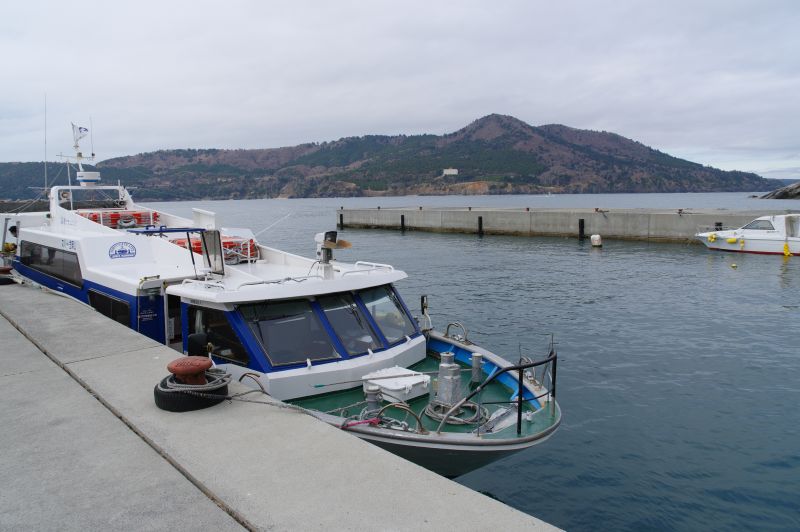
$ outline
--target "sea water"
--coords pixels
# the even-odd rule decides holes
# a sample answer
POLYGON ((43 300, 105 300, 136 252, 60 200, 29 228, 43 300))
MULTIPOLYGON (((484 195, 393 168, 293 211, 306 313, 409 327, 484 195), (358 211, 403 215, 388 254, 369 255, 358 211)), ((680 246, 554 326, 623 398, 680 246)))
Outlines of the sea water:
MULTIPOLYGON (((390 263, 410 276, 396 285, 415 314, 420 294, 428 294, 433 322, 440 329, 456 319, 467 326, 471 340, 503 355, 545 356, 550 335, 554 335, 558 350, 558 399, 564 414, 562 426, 550 440, 457 479, 460 483, 567 530, 615 530, 800 529, 800 257, 762 256, 712 252, 699 245, 605 240, 601 249, 573 238, 538 238, 345 229, 339 236, 353 242, 353 249, 336 251, 338 259, 390 263)), ((226 226, 248 227, 257 232, 279 221, 259 235, 261 243, 310 257, 315 252, 314 233, 335 228, 337 208, 412 206, 662 208, 725 208, 735 210, 800 209, 800 201, 760 200, 734 194, 661 194, 367 198, 153 203, 154 207, 189 216, 193 206, 217 212, 226 226)))

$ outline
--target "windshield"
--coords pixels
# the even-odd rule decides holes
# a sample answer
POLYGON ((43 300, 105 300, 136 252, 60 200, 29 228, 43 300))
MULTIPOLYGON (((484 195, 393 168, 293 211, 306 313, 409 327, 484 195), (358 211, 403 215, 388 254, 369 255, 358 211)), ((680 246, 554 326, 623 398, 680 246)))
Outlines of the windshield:
POLYGON ((741 228, 743 229, 752 230, 774 230, 774 227, 770 221, 766 220, 755 220, 741 228))
POLYGON ((408 336, 414 335, 416 331, 413 323, 405 311, 394 291, 389 286, 382 286, 372 289, 362 290, 359 294, 362 300, 389 343, 393 344, 408 336))
POLYGON ((307 299, 292 301, 274 302, 243 305, 239 307, 241 314, 264 349, 272 366, 276 366, 303 363, 308 359, 313 361, 339 358, 327 334, 307 299))
POLYGON ((334 294, 334 295, 319 297, 317 300, 339 339, 347 351, 349 355, 365 354, 369 348, 373 350, 383 347, 368 321, 350 294, 334 294))

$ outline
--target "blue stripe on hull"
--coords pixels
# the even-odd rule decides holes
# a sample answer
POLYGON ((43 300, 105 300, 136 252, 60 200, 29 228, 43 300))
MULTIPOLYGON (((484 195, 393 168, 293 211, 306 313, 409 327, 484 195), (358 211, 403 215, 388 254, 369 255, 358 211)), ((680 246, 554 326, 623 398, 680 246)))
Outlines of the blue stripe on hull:
POLYGON ((85 279, 81 288, 38 271, 23 264, 15 257, 13 264, 14 269, 21 275, 47 288, 64 294, 86 304, 90 304, 89 291, 93 290, 100 293, 126 302, 130 307, 128 326, 132 329, 141 333, 160 343, 165 343, 163 297, 159 295, 152 302, 147 295, 138 297, 125 293, 85 279), (146 315, 140 316, 143 311, 148 311, 146 315))

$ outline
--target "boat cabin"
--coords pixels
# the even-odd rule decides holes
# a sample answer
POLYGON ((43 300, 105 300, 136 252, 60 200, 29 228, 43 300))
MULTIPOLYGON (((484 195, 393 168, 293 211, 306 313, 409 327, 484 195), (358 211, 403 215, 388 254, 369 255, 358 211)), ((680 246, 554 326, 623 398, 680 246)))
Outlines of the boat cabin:
POLYGON ((786 215, 773 215, 760 217, 739 228, 738 232, 744 236, 753 236, 774 235, 779 237, 800 238, 800 214, 788 214, 786 215))
POLYGON ((392 285, 380 285, 359 290, 292 299, 259 301, 217 307, 194 303, 182 303, 183 351, 193 355, 211 355, 217 364, 226 364, 229 372, 240 375, 251 369, 265 374, 265 385, 273 396, 284 399, 314 395, 322 390, 295 385, 291 389, 280 389, 281 378, 277 373, 286 372, 285 377, 301 374, 318 375, 314 370, 332 362, 329 370, 344 375, 334 379, 331 372, 329 380, 347 380, 346 376, 353 372, 363 375, 366 366, 386 363, 391 360, 398 364, 409 365, 425 358, 424 339, 418 325, 392 285), (341 366, 347 360, 352 364, 341 366))

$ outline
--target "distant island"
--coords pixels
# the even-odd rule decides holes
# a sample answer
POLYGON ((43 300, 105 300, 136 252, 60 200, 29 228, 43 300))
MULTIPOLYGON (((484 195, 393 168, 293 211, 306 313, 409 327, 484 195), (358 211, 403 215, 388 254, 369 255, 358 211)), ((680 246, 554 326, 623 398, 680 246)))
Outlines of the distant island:
MULTIPOLYGON (((561 125, 532 126, 511 116, 492 114, 477 120, 452 134, 434 135, 365 136, 272 149, 189 149, 165 150, 104 160, 96 165, 105 180, 134 187, 137 200, 165 200, 375 196, 400 195, 690 192, 764 191, 779 188, 783 183, 746 172, 726 171, 680 159, 613 133, 576 129, 561 125)), ((37 195, 30 187, 42 186, 43 163, 0 163, 0 199, 26 199, 37 195)), ((51 180, 64 185, 67 178, 59 165, 50 166, 51 180)))

